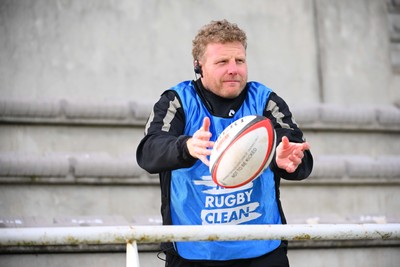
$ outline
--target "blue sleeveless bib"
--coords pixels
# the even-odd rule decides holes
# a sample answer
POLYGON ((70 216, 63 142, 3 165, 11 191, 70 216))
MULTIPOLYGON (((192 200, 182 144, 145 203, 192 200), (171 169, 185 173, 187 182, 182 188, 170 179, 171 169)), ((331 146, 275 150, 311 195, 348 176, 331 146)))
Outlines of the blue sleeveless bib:
MULTIPOLYGON (((261 176, 253 181, 241 187, 232 189, 225 189, 218 186, 212 180, 208 167, 199 160, 192 167, 172 171, 171 188, 171 213, 173 225, 246 224, 282 224, 276 197, 274 175, 268 167, 261 176)), ((261 84, 254 82, 248 83, 248 95, 241 107, 232 118, 222 118, 212 116, 199 98, 191 81, 185 81, 172 88, 177 92, 181 100, 186 118, 185 135, 193 135, 202 125, 203 118, 207 116, 211 121, 210 129, 213 142, 227 126, 234 121, 246 115, 262 115, 266 102, 271 90, 261 84)), ((252 258, 263 255, 280 246, 281 240, 261 240, 259 241, 225 241, 175 242, 175 248, 181 257, 191 260, 226 260, 252 258)))

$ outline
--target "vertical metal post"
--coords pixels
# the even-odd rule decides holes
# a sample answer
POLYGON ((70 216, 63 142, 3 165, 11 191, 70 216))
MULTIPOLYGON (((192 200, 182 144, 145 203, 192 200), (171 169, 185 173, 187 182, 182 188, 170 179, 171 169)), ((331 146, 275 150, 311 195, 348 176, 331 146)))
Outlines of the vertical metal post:
POLYGON ((137 243, 135 240, 131 242, 129 242, 127 243, 126 252, 126 267, 140 267, 138 250, 137 243))

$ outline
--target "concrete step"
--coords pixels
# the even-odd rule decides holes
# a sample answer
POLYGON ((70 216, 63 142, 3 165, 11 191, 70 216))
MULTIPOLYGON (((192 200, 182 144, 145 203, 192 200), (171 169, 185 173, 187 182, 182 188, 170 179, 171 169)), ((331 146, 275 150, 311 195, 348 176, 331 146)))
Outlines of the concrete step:
MULTIPOLYGON (((0 124, 0 153, 21 153, 45 155, 48 154, 107 154, 114 157, 121 156, 135 156, 136 148, 143 136, 144 127, 107 127, 101 126, 91 127, 87 126, 43 125, 28 125, 0 124)), ((386 131, 360 131, 341 129, 343 130, 310 130, 304 130, 305 135, 311 146, 312 151, 314 156, 333 155, 362 155, 376 157, 382 155, 400 155, 400 132, 386 131)))
MULTIPOLYGON (((289 248, 288 255, 291 266, 301 267, 320 266, 324 266, 335 267, 339 266, 370 267, 382 266, 389 267, 397 267, 400 260, 400 249, 397 245, 392 247, 360 247, 348 248, 320 249, 313 248, 305 249, 293 249, 289 248)), ((114 252, 92 253, 88 252, 70 253, 39 253, 31 254, 27 253, 19 254, 5 254, 0 256, 0 266, 14 267, 27 266, 35 267, 50 266, 56 266, 73 267, 78 266, 93 267, 126 266, 126 256, 125 252, 114 252)), ((165 256, 156 252, 143 252, 139 254, 140 267, 165 267, 165 262, 158 257, 164 258, 165 256)))
MULTIPOLYGON (((114 156, 104 153, 85 153, 81 154, 65 153, 34 154, 18 153, 0 153, 0 182, 4 182, 8 181, 11 183, 21 181, 32 183, 46 182, 46 180, 53 179, 55 184, 58 181, 62 182, 79 183, 86 179, 93 178, 95 183, 104 178, 103 183, 119 183, 118 178, 124 178, 125 183, 140 183, 151 184, 158 183, 157 175, 150 175, 138 166, 134 155, 128 155, 114 156)), ((391 182, 398 183, 400 179, 400 155, 381 155, 376 157, 355 155, 314 155, 314 167, 311 175, 313 183, 332 181, 358 183, 364 183, 368 180, 371 183, 391 182)))
MULTIPOLYGON (((0 153, 19 153, 46 155, 47 154, 106 154, 114 157, 127 156, 135 157, 136 148, 143 136, 144 127, 105 127, 101 126, 91 127, 87 126, 45 125, 28 125, 0 124, 0 153)), ((400 132, 386 131, 360 131, 341 129, 343 130, 305 130, 305 137, 310 144, 313 155, 318 156, 331 155, 355 155, 376 157, 382 155, 400 155, 400 132)))
MULTIPOLYGON (((125 100, 101 102, 94 102, 90 100, 85 100, 51 99, 43 100, 0 98, 0 121, 7 122, 53 124, 96 124, 105 125, 109 124, 116 125, 139 125, 143 124, 149 115, 155 100, 153 99, 144 99, 140 101, 133 100, 125 100)), ((296 106, 292 107, 292 111, 297 121, 306 128, 321 129, 353 129, 376 130, 387 130, 400 131, 400 109, 395 106, 380 106, 362 105, 344 106, 332 104, 315 103, 304 106, 296 106)))
MULTIPOLYGON (((47 223, 60 216, 76 217, 83 216, 121 216, 129 223, 137 223, 134 218, 146 216, 156 221, 160 215, 160 192, 157 185, 92 185, 38 184, 34 185, 18 184, 3 184, 0 188, 0 215, 8 217, 31 216, 39 216, 45 219, 47 223)), ((345 185, 341 184, 335 185, 308 185, 300 181, 297 185, 281 185, 281 199, 288 223, 322 223, 365 222, 400 222, 400 197, 398 193, 400 188, 399 184, 379 185, 374 184, 360 185, 345 185)))
POLYGON ((137 101, 133 100, 94 102, 90 100, 82 101, 59 99, 36 100, 24 99, 0 98, 0 113, 1 121, 15 122, 42 123, 73 124, 89 124, 93 123, 102 124, 130 124, 128 125, 142 124, 147 118, 150 113, 152 100, 145 100, 137 101))
MULTIPOLYGON (((145 122, 152 107, 150 100, 137 103, 132 100, 100 103, 87 101, 78 102, 69 100, 44 100, 40 102, 28 100, 0 99, 0 152, 46 153, 106 153, 114 156, 121 155, 134 155, 137 146, 143 135, 145 122)), ((315 155, 338 154, 377 156, 382 155, 399 155, 400 147, 400 109, 393 106, 354 106, 350 107, 327 104, 316 104, 308 106, 293 107, 292 111, 299 125, 303 129, 315 155)))
MULTIPOLYGON (((77 226, 155 224, 160 224, 160 194, 158 177, 147 173, 138 166, 135 160, 136 147, 143 134, 144 124, 152 105, 152 101, 137 103, 131 100, 105 103, 81 102, 66 100, 50 100, 40 101, 0 99, 0 227, 49 226, 77 226)), ((293 112, 311 145, 315 161, 314 171, 308 180, 298 182, 282 181, 281 196, 283 207, 289 223, 381 223, 400 222, 400 117, 399 109, 395 107, 348 107, 320 104, 304 107, 293 107, 293 112)), ((320 265, 319 257, 305 260, 304 256, 316 250, 333 264, 328 266, 340 266, 340 260, 358 266, 354 257, 365 264, 365 259, 374 266, 397 266, 400 245, 396 242, 386 243, 371 241, 354 242, 337 241, 333 242, 291 242, 289 257, 296 266, 320 265)), ((67 262, 72 266, 107 266, 125 263, 125 246, 69 247, 48 247, 36 248, 24 247, 1 249, 0 266, 19 266, 28 262, 34 266, 53 265, 67 262)), ((157 257, 158 243, 140 247, 141 266, 165 266, 157 257)))
MULTIPOLYGON (((137 166, 132 158, 107 156, 94 154, 45 156, 33 155, 0 154, 0 213, 4 216, 41 216, 49 220, 59 215, 74 216, 117 215, 125 217, 130 223, 135 216, 159 217, 160 193, 157 175, 147 174, 137 166)), ((361 216, 378 218, 382 221, 397 221, 400 216, 400 196, 398 192, 400 188, 400 157, 394 156, 369 157, 328 155, 323 157, 316 157, 314 171, 308 180, 298 182, 282 181, 281 196, 285 212, 290 222, 297 222, 297 217, 305 221, 354 220, 361 216)))

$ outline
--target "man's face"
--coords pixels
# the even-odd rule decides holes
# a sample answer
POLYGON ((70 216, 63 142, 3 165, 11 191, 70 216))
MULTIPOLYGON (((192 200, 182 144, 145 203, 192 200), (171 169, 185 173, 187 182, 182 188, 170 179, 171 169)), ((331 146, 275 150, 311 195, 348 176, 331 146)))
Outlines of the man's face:
POLYGON ((204 55, 200 61, 200 65, 202 66, 203 76, 201 80, 205 88, 217 95, 226 98, 235 98, 240 94, 246 85, 247 81, 247 73, 246 52, 244 46, 239 42, 234 42, 230 43, 211 43, 207 45, 204 55))

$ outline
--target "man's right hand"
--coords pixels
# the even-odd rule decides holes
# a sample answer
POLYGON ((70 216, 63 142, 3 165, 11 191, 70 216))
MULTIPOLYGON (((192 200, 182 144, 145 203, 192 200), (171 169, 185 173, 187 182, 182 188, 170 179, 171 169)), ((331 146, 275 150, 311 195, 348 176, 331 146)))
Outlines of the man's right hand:
POLYGON ((202 161, 205 165, 209 166, 209 161, 207 157, 211 154, 211 148, 213 147, 214 143, 215 142, 210 141, 210 139, 212 135, 210 131, 209 130, 210 124, 210 120, 207 116, 203 120, 203 124, 201 128, 194 133, 192 137, 188 139, 186 144, 189 152, 192 157, 197 158, 202 161))

